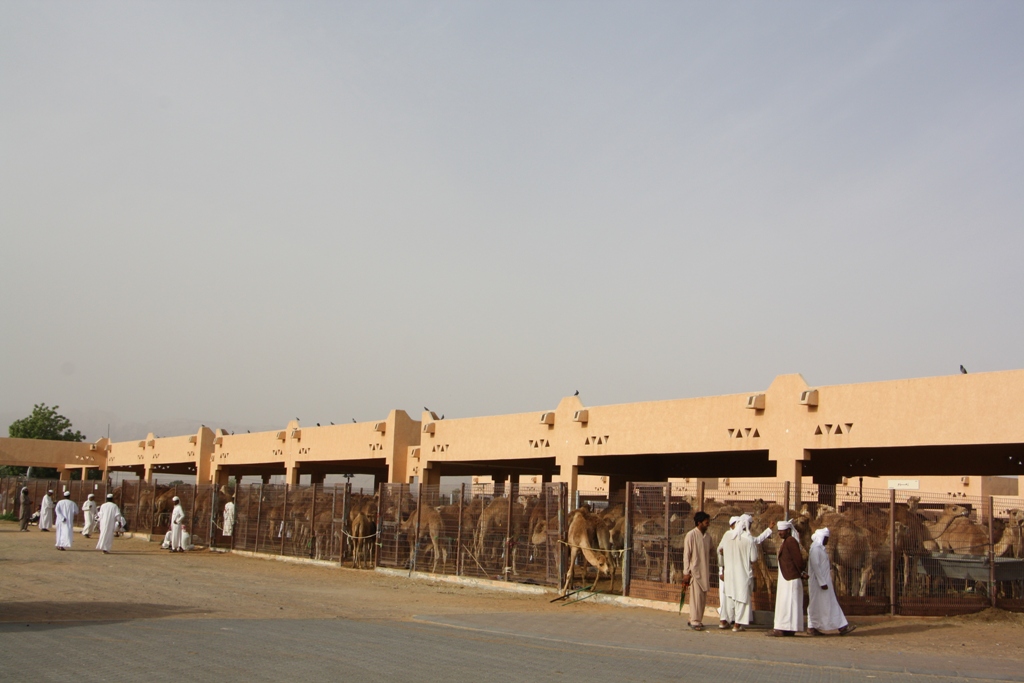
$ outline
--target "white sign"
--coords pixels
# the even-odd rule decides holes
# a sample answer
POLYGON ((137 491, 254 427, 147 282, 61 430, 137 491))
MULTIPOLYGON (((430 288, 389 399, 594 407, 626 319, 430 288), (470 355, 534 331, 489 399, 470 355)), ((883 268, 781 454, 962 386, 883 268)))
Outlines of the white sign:
POLYGON ((888 488, 898 490, 919 490, 920 486, 919 480, 901 479, 890 479, 888 482, 888 488))

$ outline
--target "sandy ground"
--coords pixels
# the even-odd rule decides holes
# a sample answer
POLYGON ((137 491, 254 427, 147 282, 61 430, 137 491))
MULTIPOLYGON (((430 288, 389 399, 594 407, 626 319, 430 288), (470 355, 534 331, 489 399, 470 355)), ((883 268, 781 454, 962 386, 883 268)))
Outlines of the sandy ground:
MULTIPOLYGON (((110 556, 93 550, 95 543, 76 534, 73 550, 57 552, 52 533, 19 532, 15 523, 0 522, 0 622, 117 621, 140 619, 198 618, 404 620, 420 615, 477 614, 538 613, 576 614, 580 620, 592 615, 612 616, 628 628, 685 629, 685 614, 580 602, 569 606, 549 602, 553 596, 522 594, 431 581, 415 580, 352 569, 294 564, 206 551, 174 554, 159 549, 159 544, 133 539, 118 539, 110 556)), ((869 648, 891 652, 954 654, 984 653, 989 657, 1024 660, 1024 615, 993 611, 976 615, 952 618, 852 617, 859 630, 851 636, 813 639, 818 646, 852 650, 869 648)), ((764 638, 760 630, 734 635, 710 630, 709 635, 726 638, 764 638)))

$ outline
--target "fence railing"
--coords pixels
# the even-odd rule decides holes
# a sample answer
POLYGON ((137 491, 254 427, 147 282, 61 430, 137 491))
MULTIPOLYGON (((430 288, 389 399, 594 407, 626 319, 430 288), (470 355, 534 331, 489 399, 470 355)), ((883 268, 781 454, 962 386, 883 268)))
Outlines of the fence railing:
MULTIPOLYGON (((168 528, 173 496, 179 496, 193 544, 330 561, 553 586, 592 585, 599 576, 616 576, 604 589, 630 596, 679 602, 682 584, 683 538, 694 527, 693 514, 702 509, 712 517, 708 533, 716 549, 733 515, 751 514, 753 536, 783 519, 792 519, 807 554, 813 530, 830 528, 829 554, 838 598, 847 614, 883 613, 929 615, 966 613, 992 606, 1024 612, 1024 499, 1013 497, 973 497, 910 491, 863 489, 844 491, 833 486, 780 483, 726 485, 712 490, 699 483, 634 482, 601 500, 571 496, 565 484, 447 487, 382 483, 377 492, 351 490, 348 485, 326 486, 247 485, 232 491, 208 485, 165 486, 130 480, 109 488, 104 482, 44 480, 0 477, 0 512, 17 514, 21 487, 28 487, 34 512, 49 489, 57 501, 67 489, 79 508, 91 492, 100 505, 109 490, 127 521, 127 529, 160 539, 168 528), (234 503, 233 523, 225 518, 227 502, 234 503)), ((777 577, 777 535, 762 543, 754 574, 753 609, 771 611, 777 577)), ((718 605, 717 553, 712 553, 709 605, 718 605)))

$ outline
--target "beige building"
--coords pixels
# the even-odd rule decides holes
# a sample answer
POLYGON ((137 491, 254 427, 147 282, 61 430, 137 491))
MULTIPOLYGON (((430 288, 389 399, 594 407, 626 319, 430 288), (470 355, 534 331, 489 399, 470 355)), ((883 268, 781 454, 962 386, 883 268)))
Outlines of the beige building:
POLYGON ((737 481, 798 481, 837 486, 888 487, 963 495, 1016 495, 1017 475, 1024 472, 1024 370, 868 383, 810 387, 800 375, 781 375, 763 390, 734 395, 588 407, 577 397, 567 397, 551 408, 516 414, 444 420, 426 411, 417 422, 398 409, 379 422, 309 427, 292 420, 281 430, 237 435, 202 427, 195 434, 115 443, 76 444, 0 438, 0 460, 5 464, 26 464, 132 472, 147 479, 160 472, 193 476, 198 483, 225 482, 228 477, 282 475, 293 484, 305 473, 316 483, 329 474, 368 474, 378 481, 439 483, 444 476, 472 476, 484 481, 565 481, 572 489, 620 491, 626 481, 704 480, 710 488, 727 488, 737 481))

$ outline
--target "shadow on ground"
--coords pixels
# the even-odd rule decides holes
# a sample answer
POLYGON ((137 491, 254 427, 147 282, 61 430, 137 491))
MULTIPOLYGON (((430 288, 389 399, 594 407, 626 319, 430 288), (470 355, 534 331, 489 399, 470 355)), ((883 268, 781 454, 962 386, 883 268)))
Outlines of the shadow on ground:
POLYGON ((28 628, 39 629, 62 628, 84 622, 121 622, 142 619, 152 619, 181 616, 197 616, 211 613, 209 611, 185 606, 145 603, 101 602, 63 602, 38 601, 34 602, 7 602, 0 605, 0 633, 7 633, 28 628))

